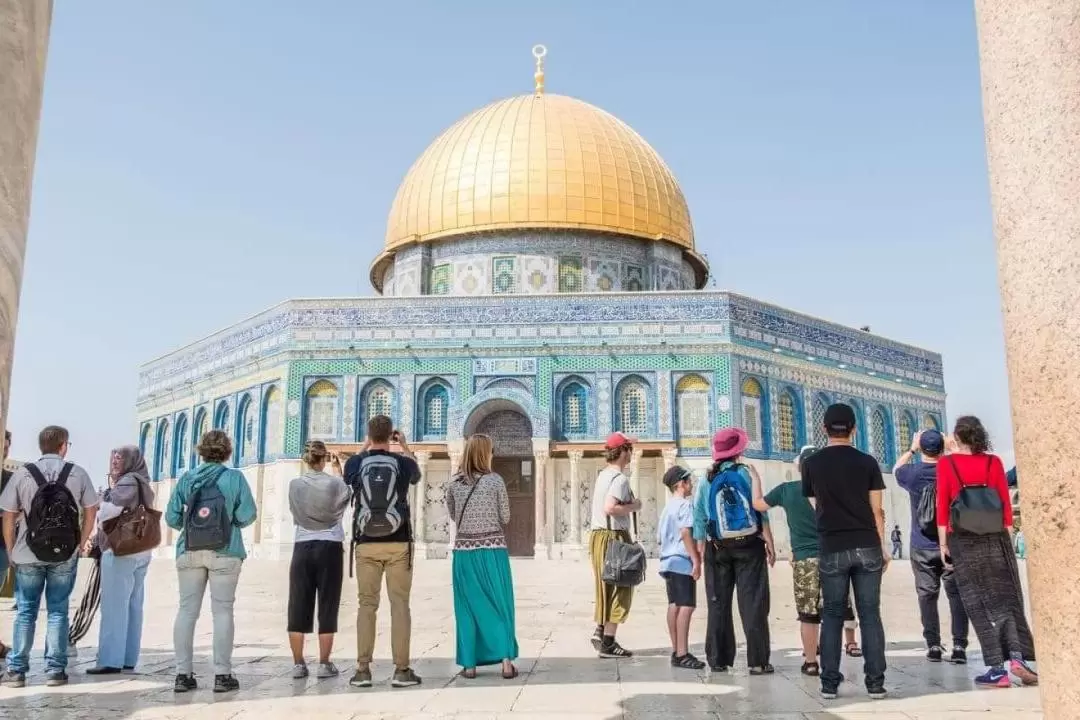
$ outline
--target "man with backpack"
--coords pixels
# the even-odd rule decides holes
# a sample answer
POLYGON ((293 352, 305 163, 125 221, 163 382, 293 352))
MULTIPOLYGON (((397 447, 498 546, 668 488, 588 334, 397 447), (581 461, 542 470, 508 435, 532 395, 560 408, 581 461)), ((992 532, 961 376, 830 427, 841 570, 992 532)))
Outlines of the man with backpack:
POLYGON ((177 670, 173 692, 184 693, 197 689, 197 682, 193 672, 194 634, 205 591, 209 585, 213 622, 213 658, 215 677, 213 690, 216 694, 239 690, 239 683, 232 673, 232 657, 235 626, 234 607, 237 584, 246 552, 241 530, 256 521, 257 509, 250 487, 242 472, 224 466, 233 456, 232 442, 223 430, 211 430, 202 437, 196 449, 203 463, 180 478, 170 498, 165 514, 166 525, 180 532, 176 545, 176 567, 178 578, 179 601, 173 635, 177 670))
POLYGON ((886 666, 885 638, 880 609, 881 577, 892 558, 885 550, 883 495, 885 486, 878 460, 854 447, 856 417, 852 406, 840 403, 827 407, 823 423, 828 439, 828 445, 804 460, 801 469, 803 495, 814 500, 820 548, 819 570, 823 599, 821 642, 821 697, 835 700, 843 676, 839 671, 845 602, 850 588, 854 591, 856 610, 862 630, 865 684, 871 699, 884 699, 887 694, 884 684, 886 666))
POLYGON ((694 503, 694 537, 703 556, 708 607, 706 645, 707 662, 713 672, 726 672, 734 663, 736 651, 732 607, 732 592, 736 592, 746 643, 750 675, 772 674, 769 626, 770 594, 768 568, 775 563, 773 537, 766 517, 753 508, 752 482, 761 483, 755 469, 739 461, 748 443, 747 433, 739 428, 726 428, 716 432, 712 442, 713 465, 705 481, 699 484, 694 503))
POLYGON ((949 602, 953 648, 949 657, 949 663, 966 664, 969 623, 952 568, 943 562, 936 534, 936 489, 937 465, 945 449, 945 439, 939 431, 930 429, 915 435, 909 450, 898 459, 894 472, 897 483, 910 494, 912 522, 910 537, 910 560, 914 575, 924 637, 927 644, 927 660, 936 663, 943 661, 944 651, 941 640, 938 601, 942 584, 949 602), (921 508, 926 508, 928 524, 935 531, 932 538, 922 530, 921 508), (921 452, 921 462, 912 462, 916 452, 921 452))
POLYGON ((16 595, 18 608, 13 630, 13 646, 7 658, 7 671, 3 677, 4 687, 24 687, 41 599, 44 593, 47 607, 47 624, 45 648, 46 686, 57 686, 67 684, 69 616, 69 599, 75 583, 79 552, 93 531, 98 507, 98 494, 86 470, 65 460, 70 446, 68 430, 51 425, 39 433, 40 460, 18 469, 0 496, 0 508, 4 511, 3 534, 17 578, 16 595))
POLYGON ((357 669, 349 684, 355 687, 370 687, 372 683, 371 665, 376 635, 376 620, 384 575, 391 608, 391 635, 392 657, 395 667, 391 683, 394 688, 420 685, 421 679, 410 667, 411 618, 410 599, 413 570, 413 531, 408 500, 410 486, 421 480, 420 469, 403 433, 394 429, 391 418, 377 414, 368 422, 367 439, 361 451, 346 462, 344 469, 345 482, 352 488, 354 509, 353 532, 354 559, 358 594, 357 627, 357 669), (399 443, 402 453, 390 451, 390 442, 399 443))

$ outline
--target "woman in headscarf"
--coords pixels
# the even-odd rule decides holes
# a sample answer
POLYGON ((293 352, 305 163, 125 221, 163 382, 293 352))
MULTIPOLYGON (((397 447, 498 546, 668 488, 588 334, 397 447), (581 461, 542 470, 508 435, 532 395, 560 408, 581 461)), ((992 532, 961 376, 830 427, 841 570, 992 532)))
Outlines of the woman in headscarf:
MULTIPOLYGON (((89 675, 118 674, 125 670, 134 670, 139 658, 143 621, 144 583, 151 557, 150 551, 117 557, 109 546, 108 536, 99 527, 96 540, 101 552, 101 624, 96 667, 86 670, 89 675)), ((124 446, 111 451, 109 487, 104 493, 98 516, 99 523, 118 516, 126 509, 134 509, 141 503, 152 507, 154 499, 146 463, 139 448, 134 446, 124 446)))

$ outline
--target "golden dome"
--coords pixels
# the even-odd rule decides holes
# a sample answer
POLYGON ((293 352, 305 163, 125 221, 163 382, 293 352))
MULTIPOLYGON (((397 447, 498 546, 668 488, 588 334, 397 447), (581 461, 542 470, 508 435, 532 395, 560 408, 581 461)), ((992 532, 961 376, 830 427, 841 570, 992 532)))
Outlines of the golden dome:
POLYGON ((694 251, 694 236, 687 203, 672 173, 655 150, 630 127, 612 115, 576 98, 545 93, 539 85, 537 93, 499 100, 459 120, 432 143, 413 165, 399 188, 390 212, 384 250, 372 265, 372 281, 378 289, 382 283, 381 272, 398 247, 481 231, 536 228, 589 230, 671 243, 684 248, 702 286, 706 273, 704 260, 694 251))

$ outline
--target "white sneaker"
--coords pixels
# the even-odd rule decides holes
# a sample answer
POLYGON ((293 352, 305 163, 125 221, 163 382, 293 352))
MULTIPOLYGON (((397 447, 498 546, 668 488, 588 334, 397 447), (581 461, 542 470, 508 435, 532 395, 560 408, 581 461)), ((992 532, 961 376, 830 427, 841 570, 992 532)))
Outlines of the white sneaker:
POLYGON ((330 662, 325 663, 320 663, 317 670, 316 677, 320 679, 325 679, 338 676, 341 673, 334 663, 330 662))
POLYGON ((293 679, 303 679, 308 677, 309 673, 306 663, 299 663, 294 665, 292 676, 293 679))

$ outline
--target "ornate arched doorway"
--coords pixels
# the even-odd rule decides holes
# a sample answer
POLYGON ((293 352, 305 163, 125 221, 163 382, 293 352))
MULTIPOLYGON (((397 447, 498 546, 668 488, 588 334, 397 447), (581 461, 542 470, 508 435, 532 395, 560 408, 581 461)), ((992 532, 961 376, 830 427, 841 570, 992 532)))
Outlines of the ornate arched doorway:
POLYGON ((507 530, 507 540, 509 555, 529 558, 534 555, 535 537, 535 474, 532 445, 532 425, 529 419, 517 404, 507 400, 493 399, 480 405, 470 414, 464 427, 465 438, 476 433, 486 434, 492 438, 494 447, 493 469, 505 479, 510 501, 511 520, 507 530))

